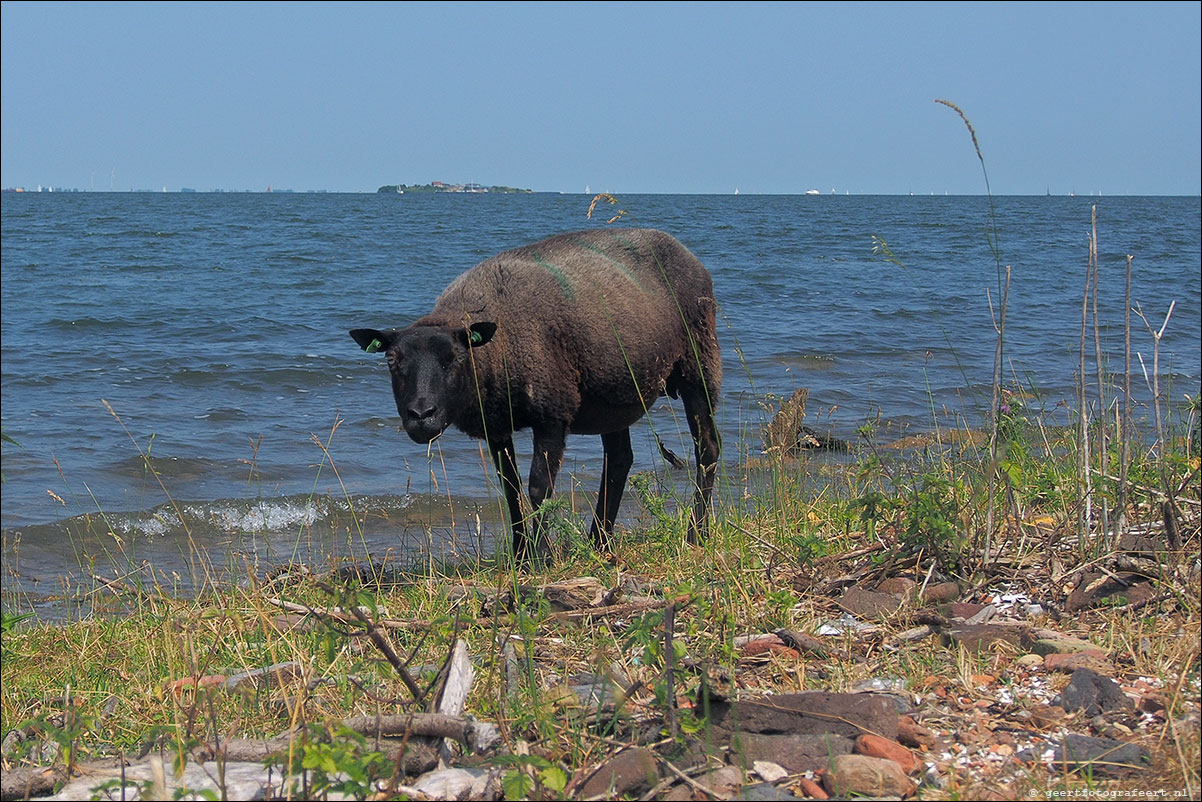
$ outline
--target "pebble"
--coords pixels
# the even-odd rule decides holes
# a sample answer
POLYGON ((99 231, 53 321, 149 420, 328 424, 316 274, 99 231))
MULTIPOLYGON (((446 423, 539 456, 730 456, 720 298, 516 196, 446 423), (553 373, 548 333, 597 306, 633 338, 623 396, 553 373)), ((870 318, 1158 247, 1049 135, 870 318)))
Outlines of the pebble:
POLYGON ((836 755, 831 761, 831 768, 823 777, 823 784, 828 793, 838 796, 847 796, 854 794, 878 797, 906 797, 912 795, 918 787, 902 770, 898 764, 891 760, 853 754, 849 755, 836 755))
POLYGON ((1032 653, 1028 653, 1019 657, 1014 661, 1014 665, 1028 669, 1044 666, 1045 658, 1041 655, 1032 653))

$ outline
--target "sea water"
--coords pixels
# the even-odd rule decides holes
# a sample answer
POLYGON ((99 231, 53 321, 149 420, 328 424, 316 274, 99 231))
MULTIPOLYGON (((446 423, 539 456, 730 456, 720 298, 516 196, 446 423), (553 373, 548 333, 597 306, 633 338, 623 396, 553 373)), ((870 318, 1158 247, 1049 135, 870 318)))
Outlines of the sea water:
MULTIPOLYGON (((1096 206, 1100 269, 1097 298, 1106 372, 1121 372, 1126 257, 1133 255, 1132 300, 1148 319, 1133 322, 1134 384, 1142 415, 1151 399, 1152 335, 1174 305, 1160 345, 1160 380, 1167 403, 1179 404, 1200 390, 1200 203, 1197 197, 763 196, 628 195, 587 215, 590 196, 531 194, 4 193, 2 201, 2 401, 3 445, 3 580, 5 593, 48 593, 97 565, 127 567, 145 561, 190 580, 199 561, 273 563, 335 554, 489 553, 504 525, 491 468, 479 443, 452 431, 427 448, 400 433, 383 358, 362 352, 346 333, 351 327, 402 327, 428 310, 443 287, 459 273, 498 251, 565 231, 623 225, 661 228, 679 238, 713 273, 725 370, 718 419, 724 439, 724 472, 759 452, 759 433, 779 398, 808 387, 808 422, 848 440, 869 420, 885 438, 947 424, 977 425, 987 416, 1005 270, 1011 268, 1002 372, 1043 410, 1074 408, 1092 215, 1096 206)), ((636 470, 688 483, 689 471, 668 471, 656 439, 687 460, 693 454, 679 405, 664 398, 634 431, 636 470)), ((596 489, 601 454, 597 437, 571 437, 557 492, 582 519, 596 489)), ((1095 377, 1092 319, 1087 346, 1087 376, 1095 377)), ((637 498, 627 498, 622 516, 638 517, 637 498)), ((518 434, 519 459, 529 459, 529 438, 518 434)))

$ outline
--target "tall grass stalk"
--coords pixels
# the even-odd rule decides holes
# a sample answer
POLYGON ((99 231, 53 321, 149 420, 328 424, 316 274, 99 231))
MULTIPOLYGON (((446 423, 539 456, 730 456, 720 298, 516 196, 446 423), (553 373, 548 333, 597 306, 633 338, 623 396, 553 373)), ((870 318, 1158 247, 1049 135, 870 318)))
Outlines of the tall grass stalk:
POLYGON ((1078 438, 1077 448, 1078 458, 1078 529, 1077 533, 1079 548, 1084 552, 1088 540, 1092 519, 1092 478, 1090 470, 1090 442, 1087 382, 1086 352, 1090 290, 1093 277, 1095 251, 1094 243, 1091 238, 1088 243, 1087 267, 1083 292, 1079 342, 1079 362, 1077 374, 1078 438))
POLYGON ((1005 323, 1010 281, 1010 266, 1006 266, 1003 287, 1003 269, 997 227, 997 218, 995 200, 992 194, 986 166, 975 128, 964 111, 952 101, 936 99, 936 103, 949 107, 958 114, 969 131, 974 149, 982 170, 989 206, 988 223, 986 227, 986 241, 994 258, 1001 306, 995 325, 997 335, 990 407, 988 416, 989 452, 986 524, 982 555, 982 564, 988 564, 995 531, 995 501, 1000 471, 998 428, 1000 419, 1002 392, 1001 380, 1004 361, 1005 323))

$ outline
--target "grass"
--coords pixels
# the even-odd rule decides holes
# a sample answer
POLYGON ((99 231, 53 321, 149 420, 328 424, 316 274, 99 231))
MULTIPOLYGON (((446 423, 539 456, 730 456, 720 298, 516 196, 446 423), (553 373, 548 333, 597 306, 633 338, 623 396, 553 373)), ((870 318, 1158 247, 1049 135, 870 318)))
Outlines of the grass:
MULTIPOLYGON (((974 655, 921 642, 896 649, 890 639, 911 623, 903 616, 866 641, 850 637, 830 644, 833 658, 748 665, 733 644, 736 636, 784 628, 811 633, 836 613, 830 596, 814 592, 840 573, 852 573, 864 585, 889 575, 907 575, 920 582, 934 570, 973 588, 1010 580, 1036 590, 1036 600, 1060 604, 1077 565, 1107 565, 1112 553, 1102 531, 1076 539, 1077 430, 1049 427, 1013 407, 1004 433, 1007 492, 1000 494, 992 562, 976 563, 989 495, 980 450, 937 428, 925 450, 896 455, 869 439, 847 463, 779 457, 759 467, 769 491, 719 509, 710 540, 701 547, 686 545, 676 501, 663 496, 649 479, 635 480, 645 522, 619 533, 615 565, 593 553, 574 519, 564 516, 558 525, 574 545, 568 557, 537 578, 496 563, 441 567, 394 582, 339 581, 299 571, 241 576, 239 582, 205 583, 196 597, 177 598, 155 586, 123 592, 129 612, 51 625, 5 616, 0 717, 6 734, 18 729, 32 737, 4 755, 9 765, 51 757, 66 762, 159 749, 169 757, 213 738, 271 736, 304 721, 313 724, 413 705, 412 691, 360 628, 328 622, 313 628, 288 629, 270 598, 326 609, 366 604, 370 618, 404 619, 414 626, 388 630, 395 650, 423 686, 430 676, 418 666, 439 666, 456 631, 469 645, 479 673, 466 708, 480 718, 501 722, 512 747, 519 743, 567 776, 595 762, 665 710, 663 610, 585 624, 559 619, 538 594, 525 595, 511 613, 495 618, 485 591, 591 575, 605 588, 633 587, 658 599, 676 599, 673 658, 704 667, 742 692, 845 691, 875 677, 905 677, 914 689, 933 679, 970 694, 973 675, 1005 676, 1015 655, 1002 652, 974 655), (565 677, 586 672, 636 683, 622 719, 605 729, 574 696, 555 690, 565 677), (281 664, 299 664, 299 681, 231 694, 196 690, 201 678, 281 664), (522 691, 509 693, 500 643, 521 644, 522 691)), ((1125 674, 1157 678, 1177 707, 1198 705, 1199 604, 1197 583, 1172 578, 1198 554, 1198 516, 1192 513, 1179 522, 1186 550, 1162 557, 1161 601, 1137 611, 1120 607, 1084 613, 1071 627, 1116 656, 1125 674)), ((1159 477, 1183 484, 1181 507, 1197 511, 1198 457, 1191 440, 1176 436, 1163 448, 1139 449, 1131 467, 1128 518, 1134 526, 1160 520, 1159 477)), ((1156 769, 1174 787, 1197 787, 1197 732, 1160 732, 1156 769)), ((698 675, 685 672, 671 691, 676 699, 696 693, 698 675)), ((369 760, 367 748, 339 753, 337 765, 369 760)), ((686 708, 680 711, 686 729, 698 724, 686 708)), ((1117 489, 1098 482, 1093 490, 1117 494, 1117 489)), ((1132 787, 1115 780, 1096 788, 1132 787)), ((1044 782, 1035 768, 1028 782, 1044 782)), ((954 793, 972 796, 967 784, 954 793)))

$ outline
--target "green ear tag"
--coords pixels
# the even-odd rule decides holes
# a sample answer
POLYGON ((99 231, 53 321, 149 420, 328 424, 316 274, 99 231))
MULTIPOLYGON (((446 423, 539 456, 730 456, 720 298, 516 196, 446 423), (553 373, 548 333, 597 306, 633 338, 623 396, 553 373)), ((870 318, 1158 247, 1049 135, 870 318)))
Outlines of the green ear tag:
POLYGON ((382 342, 378 339, 373 339, 367 346, 364 350, 368 353, 374 353, 378 351, 382 346, 382 342))
POLYGON ((472 330, 470 334, 469 340, 472 345, 476 345, 480 343, 482 339, 482 335, 477 331, 472 330))

